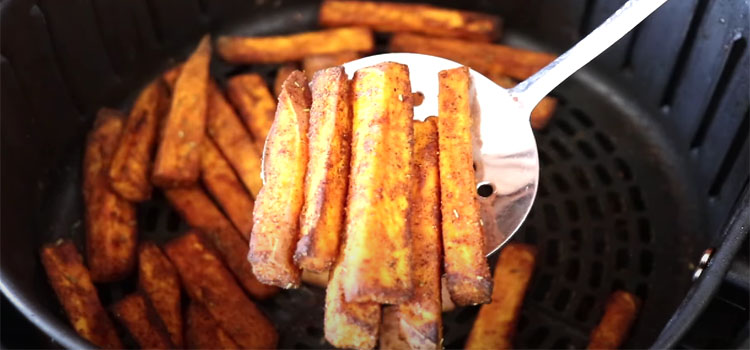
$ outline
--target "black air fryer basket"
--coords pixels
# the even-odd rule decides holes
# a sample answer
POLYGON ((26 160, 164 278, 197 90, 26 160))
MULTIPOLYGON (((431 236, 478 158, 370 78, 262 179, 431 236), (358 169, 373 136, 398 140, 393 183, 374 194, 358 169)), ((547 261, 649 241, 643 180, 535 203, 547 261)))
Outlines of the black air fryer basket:
MULTIPOLYGON (((515 344, 522 348, 583 348, 602 313, 606 297, 617 288, 638 294, 645 302, 625 347, 672 347, 692 324, 715 291, 747 235, 749 161, 748 146, 748 6, 748 0, 672 0, 613 47, 553 92, 561 104, 547 129, 536 133, 542 172, 538 196, 529 218, 514 239, 538 246, 538 263, 522 312, 515 344), (698 264, 706 248, 715 248, 707 266, 698 264), (699 279, 692 279, 697 268, 703 270, 699 279)), ((315 29, 319 3, 283 0, 67 0, 4 0, 0 2, 2 201, 1 284, 3 295, 54 340, 65 347, 80 348, 88 345, 72 331, 46 279, 37 254, 42 243, 69 236, 81 244, 84 233, 80 187, 83 141, 100 106, 128 107, 141 86, 171 64, 183 59, 204 32, 261 35, 287 33, 315 29)), ((625 0, 481 0, 477 1, 435 1, 437 5, 497 14, 505 18, 504 44, 561 53, 613 13, 625 0)), ((329 348, 322 335, 323 290, 305 287, 283 293, 260 305, 281 331, 280 348, 329 348)), ((187 227, 159 196, 139 208, 140 236, 162 243, 187 227)), ((445 348, 462 348, 478 308, 468 306, 445 315, 445 348)), ((246 68, 272 77, 275 66, 230 67, 216 59, 211 68, 219 81, 246 68)), ((100 287, 103 304, 109 304, 134 288, 132 281, 100 287)))

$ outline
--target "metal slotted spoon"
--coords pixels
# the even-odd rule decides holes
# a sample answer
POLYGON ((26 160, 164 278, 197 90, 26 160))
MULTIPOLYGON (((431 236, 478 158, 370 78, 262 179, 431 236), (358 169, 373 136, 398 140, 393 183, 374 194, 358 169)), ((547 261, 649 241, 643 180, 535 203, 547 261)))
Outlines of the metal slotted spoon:
MULTIPOLYGON (((527 217, 536 196, 539 177, 539 164, 536 142, 529 122, 531 111, 545 96, 566 79, 616 42, 668 0, 629 0, 602 24, 574 46, 541 70, 512 89, 504 89, 474 70, 470 70, 476 94, 477 115, 473 117, 479 124, 479 153, 475 158, 478 195, 482 206, 486 211, 483 215, 485 230, 485 251, 488 256, 496 251, 511 238, 527 217)), ((408 53, 391 53, 371 56, 356 60, 343 65, 350 78, 356 70, 384 62, 397 62, 408 66, 413 91, 422 93, 424 97, 422 104, 414 107, 414 118, 419 120, 438 115, 438 73, 443 70, 459 67, 459 63, 433 56, 408 53)))

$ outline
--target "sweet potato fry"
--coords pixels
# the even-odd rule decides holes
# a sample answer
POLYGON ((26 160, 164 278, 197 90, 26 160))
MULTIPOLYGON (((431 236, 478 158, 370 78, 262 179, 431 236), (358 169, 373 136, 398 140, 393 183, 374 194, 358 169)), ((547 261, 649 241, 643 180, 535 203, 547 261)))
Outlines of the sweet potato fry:
POLYGON ((116 319, 127 329, 129 333, 143 349, 169 349, 174 348, 169 335, 164 325, 154 310, 149 308, 145 297, 137 292, 126 296, 111 307, 113 313, 116 319))
POLYGON ((217 39, 216 46, 219 55, 228 62, 245 64, 254 63, 279 63, 302 60, 305 56, 334 53, 343 51, 370 52, 374 49, 374 40, 372 31, 366 28, 348 27, 301 33, 282 36, 258 37, 238 37, 222 36, 217 39))
POLYGON ((304 181, 308 158, 308 141, 307 134, 311 102, 311 94, 303 72, 295 71, 289 77, 283 86, 275 119, 266 143, 263 172, 265 183, 257 198, 254 214, 255 221, 250 241, 249 259, 253 266, 253 271, 261 282, 286 288, 298 287, 300 283, 300 271, 293 261, 294 252, 299 235, 299 221, 304 199, 304 181))
POLYGON ((398 306, 392 305, 394 306, 384 306, 382 312, 382 321, 379 334, 379 348, 385 350, 409 350, 413 349, 406 340, 402 338, 401 320, 398 306))
POLYGON ((352 26, 362 26, 371 28, 376 31, 387 32, 408 32, 419 33, 436 37, 443 37, 460 38, 477 41, 493 41, 501 35, 502 22, 499 17, 480 13, 442 8, 421 4, 407 4, 383 2, 359 1, 323 1, 319 15, 319 23, 325 27, 352 26))
POLYGON ((393 36, 390 43, 390 52, 408 52, 432 55, 449 59, 468 66, 487 76, 494 74, 503 74, 522 81, 532 75, 555 59, 554 55, 495 44, 471 42, 454 39, 434 38, 405 33, 400 33, 393 36))
POLYGON ((151 304, 166 327, 172 343, 177 347, 183 347, 183 326, 181 310, 181 293, 179 277, 174 267, 158 246, 151 242, 143 242, 138 249, 138 260, 139 264, 138 283, 139 288, 149 300, 151 304))
POLYGON ((229 271, 224 266, 218 255, 202 241, 197 233, 193 231, 169 242, 165 247, 166 253, 172 261, 181 277, 186 290, 191 299, 204 305, 218 323, 240 347, 265 349, 275 347, 278 340, 278 335, 273 325, 247 296, 243 292, 229 271))
POLYGON ((234 76, 227 81, 227 89, 228 95, 232 103, 237 109, 242 118, 254 141, 259 154, 262 154, 266 140, 268 134, 274 121, 274 115, 277 107, 275 101, 262 77, 257 74, 252 73, 234 76))
MULTIPOLYGON (((536 107, 532 110, 530 119, 532 128, 538 130, 544 129, 555 112, 558 102, 556 98, 550 97, 549 96, 542 99, 536 107)), ((506 75, 495 73, 490 74, 492 75, 486 76, 502 87, 508 89, 512 88, 518 83, 506 75)))
POLYGON ((439 110, 439 161, 444 264, 448 288, 452 299, 458 305, 467 305, 489 302, 492 288, 489 269, 484 253, 484 237, 480 221, 479 205, 476 196, 475 182, 472 153, 472 101, 474 97, 469 72, 465 66, 453 69, 441 71, 439 75, 439 94, 438 98, 439 110))
POLYGON ((187 348, 192 349, 240 349, 239 345, 233 340, 225 330, 220 327, 218 323, 204 306, 195 301, 191 301, 188 307, 186 320, 187 326, 185 337, 186 339, 187 348))
MULTIPOLYGON (((211 80, 208 90, 209 100, 207 122, 207 132, 218 148, 235 171, 244 185, 253 197, 257 195, 263 183, 260 177, 261 169, 261 150, 258 150, 250 135, 242 124, 239 117, 216 84, 211 80)), ((253 104, 254 109, 262 109, 263 99, 257 99, 258 104, 253 104)))
POLYGON ((304 186, 304 203, 300 218, 300 236, 294 257, 296 264, 301 268, 317 272, 328 271, 338 255, 339 241, 344 222, 349 170, 352 118, 351 113, 349 80, 342 67, 334 67, 317 72, 312 83, 312 91, 313 101, 311 109, 308 135, 309 139, 309 158, 304 186))
POLYGON ((162 74, 162 78, 166 84, 170 91, 173 91, 176 82, 182 70, 183 63, 181 63, 167 70, 162 74))
POLYGON ((72 326, 79 335, 95 345, 104 348, 121 349, 123 346, 110 319, 101 304, 96 290, 91 280, 89 272, 83 264, 83 259, 71 241, 60 240, 55 243, 44 245, 41 250, 41 259, 49 281, 72 326))
POLYGON ((411 202, 419 204, 412 206, 410 226, 412 237, 414 294, 408 301, 399 305, 400 325, 401 333, 412 349, 440 349, 442 340, 441 275, 442 244, 440 230, 441 225, 438 159, 438 133, 437 118, 431 117, 422 122, 414 121, 414 154, 411 181, 411 202))
POLYGON ((347 242, 343 257, 343 283, 347 301, 356 302, 400 303, 409 299, 413 291, 412 278, 412 245, 409 227, 411 168, 413 145, 413 112, 408 67, 397 63, 387 62, 358 70, 354 75, 352 90, 353 127, 351 173, 347 207, 346 230, 347 242), (375 241, 379 245, 374 249, 375 241))
POLYGON ((331 277, 326 290, 324 321, 324 334, 327 341, 338 348, 373 349, 377 342, 381 315, 380 304, 371 302, 359 303, 347 302, 344 297, 342 267, 340 262, 334 266, 331 277))
POLYGON ((84 158, 83 171, 84 175, 83 192, 86 210, 86 254, 92 280, 96 282, 107 282, 121 279, 131 271, 135 262, 135 252, 137 241, 137 230, 136 213, 134 205, 121 197, 111 189, 108 173, 109 168, 123 129, 124 117, 119 111, 108 109, 100 109, 93 129, 89 134, 84 158))
POLYGON ((277 99, 281 92, 282 87, 284 82, 292 72, 299 69, 298 65, 295 63, 286 63, 279 67, 275 78, 273 91, 275 97, 276 95, 277 99))
POLYGON ((260 283, 252 272, 252 267, 247 260, 248 246, 239 233, 219 210, 205 192, 197 186, 182 188, 176 188, 165 190, 165 194, 172 205, 188 223, 191 227, 199 229, 203 237, 213 244, 229 268, 234 274, 244 289, 255 298, 260 300, 265 299, 277 293, 278 288, 260 283))
POLYGON ((441 276, 441 292, 442 308, 442 312, 446 312, 453 311, 456 307, 455 303, 451 300, 449 291, 447 287, 447 284, 445 276, 441 276))
POLYGON ((317 287, 326 288, 329 280, 330 271, 328 270, 321 272, 314 272, 307 270, 303 269, 301 277, 302 282, 317 287))
POLYGON ((623 291, 615 291, 609 298, 606 305, 604 314, 600 322, 592 332, 587 349, 618 349, 624 341, 635 319, 640 308, 641 302, 638 297, 630 293, 623 291))
POLYGON ((163 81, 158 78, 153 81, 141 92, 132 109, 128 118, 119 144, 114 154, 109 171, 109 176, 112 189, 129 201, 136 202, 147 200, 151 194, 151 183, 150 178, 153 149, 156 143, 159 125, 167 110, 169 102, 169 93, 163 81))
POLYGON ((304 58, 302 65, 305 73, 309 81, 312 81, 314 74, 320 70, 332 67, 340 66, 348 62, 361 58, 360 53, 349 51, 345 51, 343 52, 308 56, 304 58))
POLYGON ((211 56, 210 36, 205 36, 200 42, 197 48, 184 64, 175 85, 170 109, 165 121, 161 140, 154 165, 152 180, 155 184, 164 187, 170 187, 190 185, 197 181, 199 174, 199 153, 197 148, 204 136, 205 132, 207 104, 207 87, 209 76, 209 64, 211 56))
POLYGON ((252 214, 254 206, 253 200, 247 192, 229 164, 211 139, 205 138, 201 145, 201 170, 203 183, 224 210, 228 217, 245 240, 249 239, 253 224, 252 218, 252 214))
POLYGON ((494 278, 494 288, 491 303, 482 306, 475 321, 464 349, 511 349, 514 334, 524 296, 534 269, 536 249, 524 244, 511 243, 502 249, 496 266, 494 278))

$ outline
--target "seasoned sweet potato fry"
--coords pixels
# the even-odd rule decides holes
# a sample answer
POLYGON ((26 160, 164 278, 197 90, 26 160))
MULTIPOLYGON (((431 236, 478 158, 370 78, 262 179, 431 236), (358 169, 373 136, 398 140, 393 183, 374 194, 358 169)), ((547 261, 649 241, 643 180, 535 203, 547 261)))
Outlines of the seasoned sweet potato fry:
MULTIPOLYGON (((254 140, 259 154, 262 154, 266 140, 268 134, 274 121, 274 115, 277 107, 276 102, 268 89, 265 82, 261 76, 253 73, 234 76, 227 81, 227 89, 228 95, 233 104, 237 109, 254 140)), ((257 192, 255 194, 257 198, 257 192)))
MULTIPOLYGON (((530 119, 532 128, 536 130, 544 129, 555 112, 558 102, 556 98, 550 97, 544 97, 532 111, 530 119)), ((488 76, 486 76, 502 87, 508 89, 512 88, 518 83, 509 77, 498 73, 493 73, 488 76)))
POLYGON ((44 245, 41 250, 41 259, 50 283, 71 324, 77 333, 90 342, 99 347, 113 349, 121 349, 123 346, 110 319, 101 304, 96 290, 91 280, 89 272, 83 264, 83 259, 71 241, 60 240, 55 243, 44 245))
POLYGON ((409 299, 412 293, 412 245, 409 227, 411 168, 413 145, 413 112, 408 67, 397 63, 387 62, 358 70, 354 75, 352 86, 353 127, 351 173, 347 207, 346 230, 347 241, 342 263, 344 269, 342 278, 347 301, 356 302, 400 303, 409 299))
POLYGON ((193 231, 169 242, 165 247, 166 253, 172 261, 180 275, 186 290, 191 299, 204 305, 219 324, 240 347, 265 349, 275 347, 278 340, 278 335, 273 325, 243 292, 229 271, 224 266, 218 255, 202 241, 197 233, 193 231))
POLYGON ((279 67, 275 78, 273 91, 275 97, 276 95, 277 99, 281 92, 282 87, 284 82, 292 72, 299 69, 298 65, 295 63, 286 63, 279 67))
POLYGON ((275 119, 266 143, 263 174, 265 183, 256 201, 254 215, 255 221, 250 241, 249 259, 253 266, 253 271, 261 282, 286 288, 298 287, 300 283, 300 271, 293 261, 294 252, 299 235, 299 221, 304 199, 304 181, 308 158, 308 141, 307 134, 311 102, 311 94, 303 72, 295 71, 289 77, 283 86, 275 119))
POLYGON ((319 17, 319 23, 323 26, 329 27, 348 26, 363 26, 371 28, 376 31, 389 32, 411 32, 424 34, 429 36, 459 38, 478 41, 493 41, 501 35, 502 22, 499 17, 480 13, 442 8, 421 4, 407 4, 383 2, 359 1, 343 1, 335 0, 322 2, 319 17))
POLYGON ((380 304, 371 302, 359 303, 347 302, 344 296, 343 287, 342 265, 338 262, 332 271, 332 275, 326 290, 324 325, 325 340, 338 348, 373 349, 377 342, 381 315, 380 304))
POLYGON ((440 349, 442 340, 441 277, 442 244, 440 230, 441 225, 438 156, 438 131, 437 118, 431 117, 422 122, 414 121, 414 154, 411 181, 411 202, 416 203, 412 208, 410 222, 413 251, 413 266, 414 294, 408 301, 399 305, 400 325, 401 333, 412 349, 440 349))
POLYGON ((164 325, 154 310, 149 308, 145 297, 137 292, 126 296, 111 307, 113 313, 116 319, 127 329, 129 333, 143 349, 169 349, 174 348, 169 335, 164 325))
MULTIPOLYGON (((207 122, 207 132, 218 148, 235 171, 244 185, 253 197, 257 196, 262 186, 262 181, 260 177, 261 169, 261 150, 257 149, 250 135, 243 126, 239 117, 216 84, 211 81, 208 88, 209 100, 207 122)), ((258 103, 252 105, 255 110, 262 109, 263 99, 256 99, 258 103)))
POLYGON ((449 59, 468 66, 486 76, 493 74, 503 74, 522 81, 532 75, 555 59, 554 55, 495 44, 471 42, 454 39, 434 38, 405 33, 400 33, 393 36, 390 43, 390 52, 408 52, 432 55, 449 59))
POLYGON ((494 278, 494 288, 491 303, 482 306, 475 321, 464 349, 511 349, 514 334, 524 296, 534 269, 536 249, 524 244, 511 243, 502 249, 496 266, 494 278))
POLYGON ((182 70, 183 63, 181 63, 167 70, 162 74, 162 78, 171 92, 173 90, 176 82, 182 70))
POLYGON ((374 48, 374 40, 372 31, 366 28, 349 27, 309 32, 281 36, 259 37, 238 37, 222 36, 217 39, 216 44, 218 54, 225 60, 231 63, 280 63, 300 60, 307 56, 313 55, 334 53, 344 51, 371 52, 374 48))
POLYGON ((214 142, 207 138, 201 143, 201 170, 203 183, 219 204, 245 240, 249 239, 253 224, 252 219, 252 214, 254 206, 253 200, 247 192, 231 167, 214 143, 214 142))
POLYGON ((152 181, 159 186, 166 187, 183 186, 195 183, 199 175, 199 153, 197 148, 204 136, 205 132, 207 104, 207 87, 209 76, 209 64, 211 56, 210 36, 205 36, 200 42, 197 48, 184 64, 175 85, 172 97, 171 106, 166 118, 153 170, 152 181))
POLYGON ((343 51, 345 52, 309 56, 305 57, 302 64, 303 68, 308 80, 312 81, 315 73, 321 70, 332 67, 340 66, 348 62, 361 58, 359 53, 351 51, 343 51))
POLYGON ((618 349, 624 341, 635 319, 640 308, 641 301, 638 297, 630 293, 623 291, 615 291, 609 298, 606 305, 604 314, 600 322, 592 332, 587 349, 618 349))
POLYGON ((143 242, 138 249, 138 260, 139 264, 138 281, 139 288, 149 300, 168 331, 172 344, 181 348, 183 344, 183 326, 181 310, 181 293, 179 277, 174 267, 158 246, 151 242, 143 242))
POLYGON ((136 202, 147 200, 151 194, 151 183, 150 178, 153 149, 156 143, 159 125, 168 108, 169 100, 169 93, 163 81, 158 78, 145 87, 135 102, 128 118, 119 144, 114 154, 109 171, 109 176, 112 189, 129 201, 136 202))
POLYGON ((134 205, 121 197, 111 189, 108 173, 109 168, 123 130, 124 116, 118 111, 110 109, 100 109, 93 129, 88 136, 83 167, 83 192, 86 210, 86 254, 92 280, 96 282, 107 282, 121 279, 132 270, 135 262, 135 251, 137 243, 137 231, 136 213, 134 205))
POLYGON ((301 282, 311 285, 323 288, 326 288, 329 280, 330 271, 328 270, 321 272, 314 272, 302 269, 301 282))
POLYGON ((379 334, 379 348, 385 350, 409 350, 413 349, 406 340, 402 338, 401 322, 399 310, 398 306, 392 305, 394 306, 384 306, 382 312, 382 321, 379 334))
POLYGON ((313 101, 310 113, 309 132, 309 158, 304 186, 304 203, 300 218, 300 236, 294 257, 295 262, 301 268, 317 272, 328 271, 338 255, 339 241, 344 222, 349 170, 352 118, 351 113, 349 80, 342 67, 334 67, 317 72, 312 83, 312 91, 313 101))
POLYGON ((176 188, 165 190, 165 194, 172 205, 188 223, 191 227, 199 229, 201 233, 217 250, 229 268, 234 274, 244 289, 255 298, 260 300, 270 297, 278 292, 278 288, 260 283, 253 274, 251 265, 247 260, 248 246, 239 233, 219 210, 204 191, 197 186, 182 188, 176 188))
POLYGON ((220 327, 218 323, 204 306, 197 302, 191 301, 188 307, 186 320, 187 326, 185 337, 186 339, 187 348, 192 349, 240 349, 239 345, 233 340, 225 330, 220 327))
POLYGON ((480 221, 479 205, 476 196, 472 151, 472 101, 474 97, 469 72, 466 66, 439 72, 438 120, 439 130, 439 161, 444 264, 448 288, 452 299, 458 305, 467 305, 489 302, 492 288, 489 269, 484 253, 484 237, 480 221))

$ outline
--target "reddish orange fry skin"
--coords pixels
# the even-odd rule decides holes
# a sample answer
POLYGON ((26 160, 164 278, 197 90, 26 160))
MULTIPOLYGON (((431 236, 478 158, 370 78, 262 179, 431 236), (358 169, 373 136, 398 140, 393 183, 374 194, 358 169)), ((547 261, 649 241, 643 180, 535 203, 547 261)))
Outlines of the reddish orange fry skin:
POLYGON ((200 42, 196 50, 184 64, 174 87, 171 106, 165 121, 161 139, 155 161, 152 177, 152 182, 161 187, 170 187, 190 185, 196 182, 199 176, 199 157, 198 146, 204 137, 205 131, 207 104, 207 87, 209 76, 209 64, 211 56, 210 36, 205 36, 200 42))
POLYGON ((183 63, 181 63, 165 71, 162 75, 163 80, 167 85, 171 92, 173 91, 176 82, 180 74, 182 69, 183 63))
POLYGON ((484 253, 484 237, 480 223, 479 205, 476 197, 471 130, 473 121, 471 111, 473 95, 470 76, 466 66, 439 72, 439 160, 444 264, 448 287, 453 301, 458 305, 469 305, 489 302, 492 288, 490 272, 484 253))
POLYGON ((321 6, 319 17, 320 24, 327 27, 348 26, 364 26, 380 32, 413 32, 438 37, 445 37, 460 38, 477 41, 494 41, 501 35, 502 20, 498 17, 481 13, 449 9, 420 4, 406 4, 383 2, 359 1, 325 1, 321 6))
POLYGON ((343 268, 342 278, 347 301, 356 302, 401 303, 410 298, 413 291, 411 261, 412 246, 409 224, 413 138, 413 106, 410 98, 411 90, 408 67, 391 61, 358 70, 355 74, 352 83, 353 128, 350 183, 347 204, 346 233, 347 240, 342 262, 343 268), (376 241, 378 245, 377 249, 372 248, 376 241))
POLYGON ((249 259, 253 266, 253 271, 261 282, 285 288, 297 287, 300 283, 300 271, 293 261, 293 257, 299 235, 299 218, 304 200, 304 180, 308 159, 308 141, 307 137, 311 100, 311 96, 307 81, 302 72, 294 71, 283 85, 275 120, 267 140, 264 158, 264 175, 265 183, 256 201, 254 216, 255 221, 250 241, 249 259))
POLYGON ((83 260, 72 242, 61 240, 55 243, 44 245, 41 250, 41 259, 49 281, 71 324, 79 335, 93 344, 102 348, 115 349, 121 349, 123 346, 112 323, 100 302, 97 291, 92 282, 88 271, 83 264, 83 260))
POLYGON ((352 119, 351 114, 349 80, 342 67, 334 67, 317 72, 312 84, 313 103, 310 111, 309 138, 309 159, 305 178, 304 197, 304 204, 300 218, 300 236, 294 257, 296 263, 301 268, 316 272, 328 271, 338 255, 339 241, 344 222, 349 170, 352 119))
POLYGON ((536 250, 531 246, 522 244, 510 243, 502 249, 495 271, 492 302, 482 306, 473 326, 464 349, 511 349, 513 345, 513 339, 523 300, 534 268, 536 250))
MULTIPOLYGON (((207 132, 218 148, 232 167, 241 181, 253 197, 257 196, 263 184, 260 177, 261 169, 261 155, 250 135, 242 124, 241 120, 216 84, 212 80, 209 85, 209 100, 207 122, 207 132)), ((256 103, 255 108, 260 108, 256 103)))
POLYGON ((273 325, 244 293, 230 272, 224 266, 218 255, 202 241, 197 232, 193 231, 169 242, 165 247, 166 253, 175 266, 180 275, 186 290, 191 299, 204 305, 218 323, 231 337, 239 345, 244 348, 256 348, 263 349, 274 348, 278 341, 278 335, 273 325))
POLYGON ((129 334, 134 338, 141 348, 148 349, 170 349, 175 347, 171 342, 170 337, 161 321, 153 310, 150 309, 144 296, 140 294, 136 293, 125 297, 113 305, 111 309, 117 320, 127 329, 129 334))
POLYGON ((259 37, 238 37, 222 36, 217 39, 216 44, 218 54, 225 60, 231 63, 279 63, 302 60, 305 56, 334 53, 344 51, 371 52, 374 48, 374 40, 372 31, 365 28, 349 27, 301 33, 281 36, 259 37))
POLYGON ((616 291, 610 296, 605 308, 605 312, 600 322, 592 332, 587 349, 618 349, 623 343, 631 327, 634 322, 640 308, 641 302, 638 297, 630 293, 623 291, 616 291))
POLYGON ((86 254, 92 280, 96 282, 106 282, 118 280, 126 276, 132 269, 135 263, 135 252, 137 241, 137 227, 135 206, 121 197, 111 189, 108 173, 109 167, 123 130, 124 117, 119 111, 108 109, 101 109, 98 114, 93 130, 89 134, 83 163, 84 173, 83 192, 86 211, 86 254))
POLYGON ((239 233, 219 210, 205 192, 197 186, 182 188, 176 188, 165 190, 165 195, 172 205, 188 223, 192 227, 200 230, 201 235, 211 242, 244 289, 256 299, 260 300, 265 299, 277 293, 279 288, 266 285, 258 281, 252 271, 252 267, 247 260, 248 248, 247 242, 242 239, 239 233))
POLYGON ((470 67, 486 76, 494 74, 503 74, 519 80, 524 80, 532 75, 553 61, 556 57, 550 54, 521 49, 495 44, 471 42, 454 39, 432 38, 419 35, 404 33, 398 33, 391 38, 389 50, 393 52, 405 52, 418 53, 437 56, 452 60, 470 67))
MULTIPOLYGON (((238 111, 242 119, 253 138, 259 154, 262 154, 267 136, 273 123, 277 106, 275 100, 268 89, 266 83, 260 75, 253 73, 234 76, 227 81, 227 91, 229 98, 238 111)), ((257 197, 257 191, 253 190, 254 195, 257 197)))
POLYGON ((127 121, 118 147, 114 154, 109 172, 111 187, 124 198, 133 202, 140 202, 150 198, 152 185, 150 179, 152 159, 152 152, 155 145, 159 127, 161 120, 167 111, 169 93, 163 81, 158 78, 145 87, 133 106, 127 121))
POLYGON ((191 301, 188 307, 186 321, 187 327, 185 336, 188 349, 205 349, 209 350, 218 349, 240 349, 239 345, 233 340, 225 330, 220 327, 218 323, 204 306, 197 302, 191 301))
POLYGON ((440 349, 442 341, 441 263, 442 255, 440 200, 438 160, 438 131, 437 118, 431 117, 422 122, 414 121, 414 158, 411 201, 419 204, 414 206, 411 213, 411 227, 413 250, 413 266, 414 292, 412 298, 398 306, 401 332, 412 349, 440 349))
POLYGON ((143 242, 138 249, 138 259, 139 263, 138 282, 139 288, 149 300, 166 327, 172 342, 176 347, 181 348, 183 344, 183 326, 181 308, 181 288, 178 274, 174 267, 158 246, 151 242, 143 242))
POLYGON ((201 165, 202 179, 204 184, 223 209, 224 211, 246 241, 249 239, 253 223, 252 218, 252 214, 254 206, 253 201, 229 164, 211 139, 205 138, 201 145, 201 165))
POLYGON ((298 65, 295 63, 288 63, 278 67, 277 74, 275 78, 273 91, 275 97, 276 95, 277 99, 281 92, 282 87, 284 82, 292 72, 299 69, 298 65))
POLYGON ((361 58, 360 53, 349 51, 348 51, 338 53, 319 55, 308 56, 304 58, 302 65, 308 80, 312 81, 315 73, 319 71, 327 68, 340 66, 348 62, 361 58))

